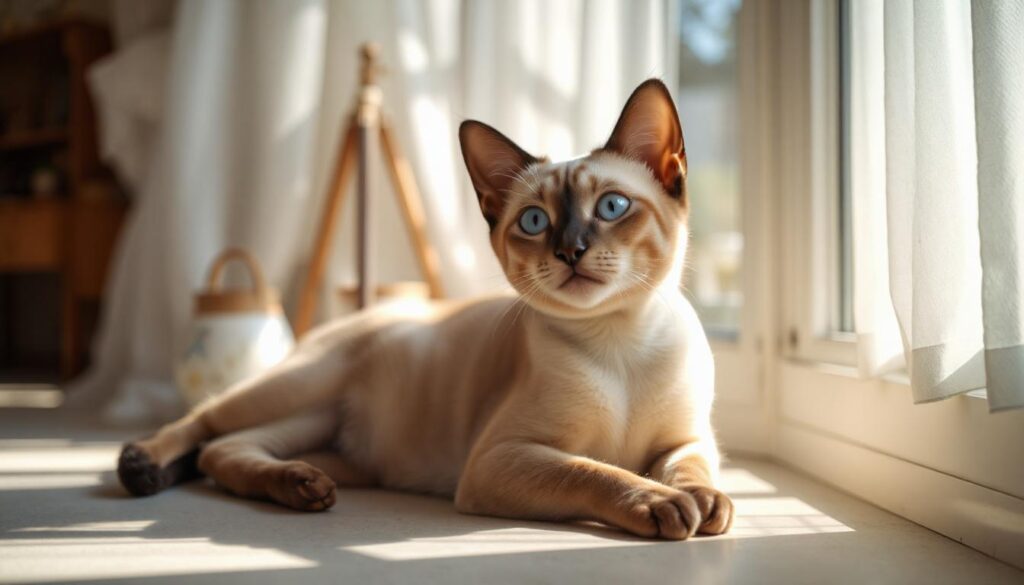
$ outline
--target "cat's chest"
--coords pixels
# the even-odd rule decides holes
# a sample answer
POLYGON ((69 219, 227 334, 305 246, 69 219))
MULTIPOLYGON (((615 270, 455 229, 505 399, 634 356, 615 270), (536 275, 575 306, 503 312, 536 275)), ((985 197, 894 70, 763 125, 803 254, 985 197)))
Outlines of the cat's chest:
POLYGON ((581 368, 578 385, 571 402, 573 411, 570 415, 582 422, 574 426, 577 430, 571 439, 576 453, 612 463, 639 472, 649 458, 653 447, 672 440, 670 436, 687 432, 679 426, 686 423, 690 390, 686 385, 678 355, 667 349, 661 353, 650 348, 645 354, 619 357, 605 354, 598 363, 592 362, 581 368))

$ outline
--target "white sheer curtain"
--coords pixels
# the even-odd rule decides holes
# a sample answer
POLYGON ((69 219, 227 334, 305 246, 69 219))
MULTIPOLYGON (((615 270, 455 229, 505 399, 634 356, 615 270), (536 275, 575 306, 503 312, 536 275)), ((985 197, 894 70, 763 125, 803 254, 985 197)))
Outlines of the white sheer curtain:
MULTIPOLYGON (((182 408, 172 385, 172 368, 190 317, 192 291, 199 287, 210 259, 224 246, 240 245, 256 253, 270 281, 290 298, 300 277, 334 158, 342 120, 355 95, 356 47, 366 40, 378 41, 391 72, 384 82, 385 107, 416 172, 425 201, 430 233, 442 256, 444 284, 451 295, 465 295, 501 286, 500 272, 488 249, 486 231, 457 152, 456 127, 463 117, 478 117, 496 125, 531 151, 562 157, 597 146, 606 138, 629 91, 647 76, 670 76, 673 41, 669 36, 667 0, 524 1, 392 0, 376 2, 313 0, 266 2, 184 0, 179 4, 165 65, 166 73, 134 79, 116 75, 97 76, 96 83, 119 84, 129 93, 132 83, 162 83, 162 111, 149 161, 131 167, 145 170, 138 186, 133 213, 117 253, 92 369, 69 391, 71 404, 103 406, 113 419, 168 419, 182 408)), ((376 233, 390 235, 377 243, 381 279, 415 279, 415 265, 384 174, 380 172, 376 233)), ((346 211, 325 290, 351 277, 351 213, 346 211)), ((118 87, 100 87, 98 95, 116 95, 118 87)))
POLYGON ((986 389, 991 411, 1024 406, 1024 88, 1024 4, 1010 0, 865 0, 851 3, 852 101, 856 327, 862 341, 862 367, 873 374, 899 364, 895 331, 899 332, 916 402, 934 401, 972 390, 986 389))

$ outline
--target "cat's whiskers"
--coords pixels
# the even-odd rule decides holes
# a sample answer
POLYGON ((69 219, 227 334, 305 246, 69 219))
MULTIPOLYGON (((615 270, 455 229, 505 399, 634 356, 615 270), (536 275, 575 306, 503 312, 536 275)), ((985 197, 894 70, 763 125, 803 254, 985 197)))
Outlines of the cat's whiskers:
POLYGON ((646 273, 641 273, 635 270, 631 270, 624 274, 645 289, 655 294, 661 303, 672 312, 678 312, 676 308, 665 298, 658 286, 650 280, 646 273))
MULTIPOLYGON (((516 307, 519 303, 523 302, 522 297, 518 296, 504 309, 492 325, 489 337, 492 338, 499 333, 499 329, 504 323, 506 317, 512 309, 516 307)), ((504 332, 507 332, 507 328, 504 332)))
POLYGON ((529 283, 520 294, 519 298, 504 311, 498 319, 503 320, 511 310, 517 309, 508 327, 510 328, 515 325, 519 317, 526 309, 534 295, 543 285, 551 273, 551 269, 546 264, 542 264, 537 270, 536 274, 528 273, 526 276, 529 283))
MULTIPOLYGON (((505 320, 509 313, 520 305, 524 305, 518 309, 517 314, 524 310, 530 295, 538 289, 542 283, 531 273, 525 273, 510 280, 517 289, 519 295, 509 306, 504 309, 495 322, 491 332, 492 336, 498 332, 498 328, 505 320), (521 284, 525 291, 519 293, 518 288, 521 284)), ((514 325, 516 319, 515 316, 508 325, 506 332, 514 325)))
POLYGON ((544 278, 537 278, 533 286, 524 293, 522 299, 522 305, 513 317, 511 327, 515 324, 519 317, 525 310, 533 296, 541 287, 544 283, 544 278))
POLYGON ((511 279, 505 274, 503 273, 499 275, 491 275, 479 278, 479 282, 485 283, 488 285, 493 284, 497 280, 503 280, 514 289, 518 285, 523 284, 527 282, 525 277, 521 277, 517 279, 511 279))

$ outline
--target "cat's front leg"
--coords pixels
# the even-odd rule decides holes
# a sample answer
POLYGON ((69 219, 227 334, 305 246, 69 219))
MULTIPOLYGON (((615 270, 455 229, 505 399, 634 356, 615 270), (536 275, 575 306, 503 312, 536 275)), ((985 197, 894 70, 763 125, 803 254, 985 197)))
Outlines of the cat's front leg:
POLYGON ((666 485, 688 493, 694 497, 700 509, 701 519, 698 532, 702 534, 715 535, 726 533, 731 526, 734 515, 734 507, 730 498, 714 486, 713 469, 717 469, 717 448, 712 441, 699 441, 677 447, 658 457, 652 465, 649 473, 651 477, 666 485))
POLYGON ((547 445, 517 440, 497 444, 474 453, 467 464, 456 493, 456 508, 463 513, 542 520, 595 520, 619 527, 640 536, 682 540, 694 535, 701 521, 699 506, 691 494, 639 476, 627 470, 584 457, 572 455, 547 445))

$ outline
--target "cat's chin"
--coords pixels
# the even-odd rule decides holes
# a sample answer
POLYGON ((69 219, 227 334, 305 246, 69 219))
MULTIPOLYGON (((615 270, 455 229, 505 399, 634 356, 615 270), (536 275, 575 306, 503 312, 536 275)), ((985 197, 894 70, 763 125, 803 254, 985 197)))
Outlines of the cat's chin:
POLYGON ((533 295, 529 304, 542 313, 561 318, 576 319, 598 317, 613 312, 617 309, 613 285, 580 275, 576 275, 565 280, 556 288, 548 290, 542 295, 533 295))

